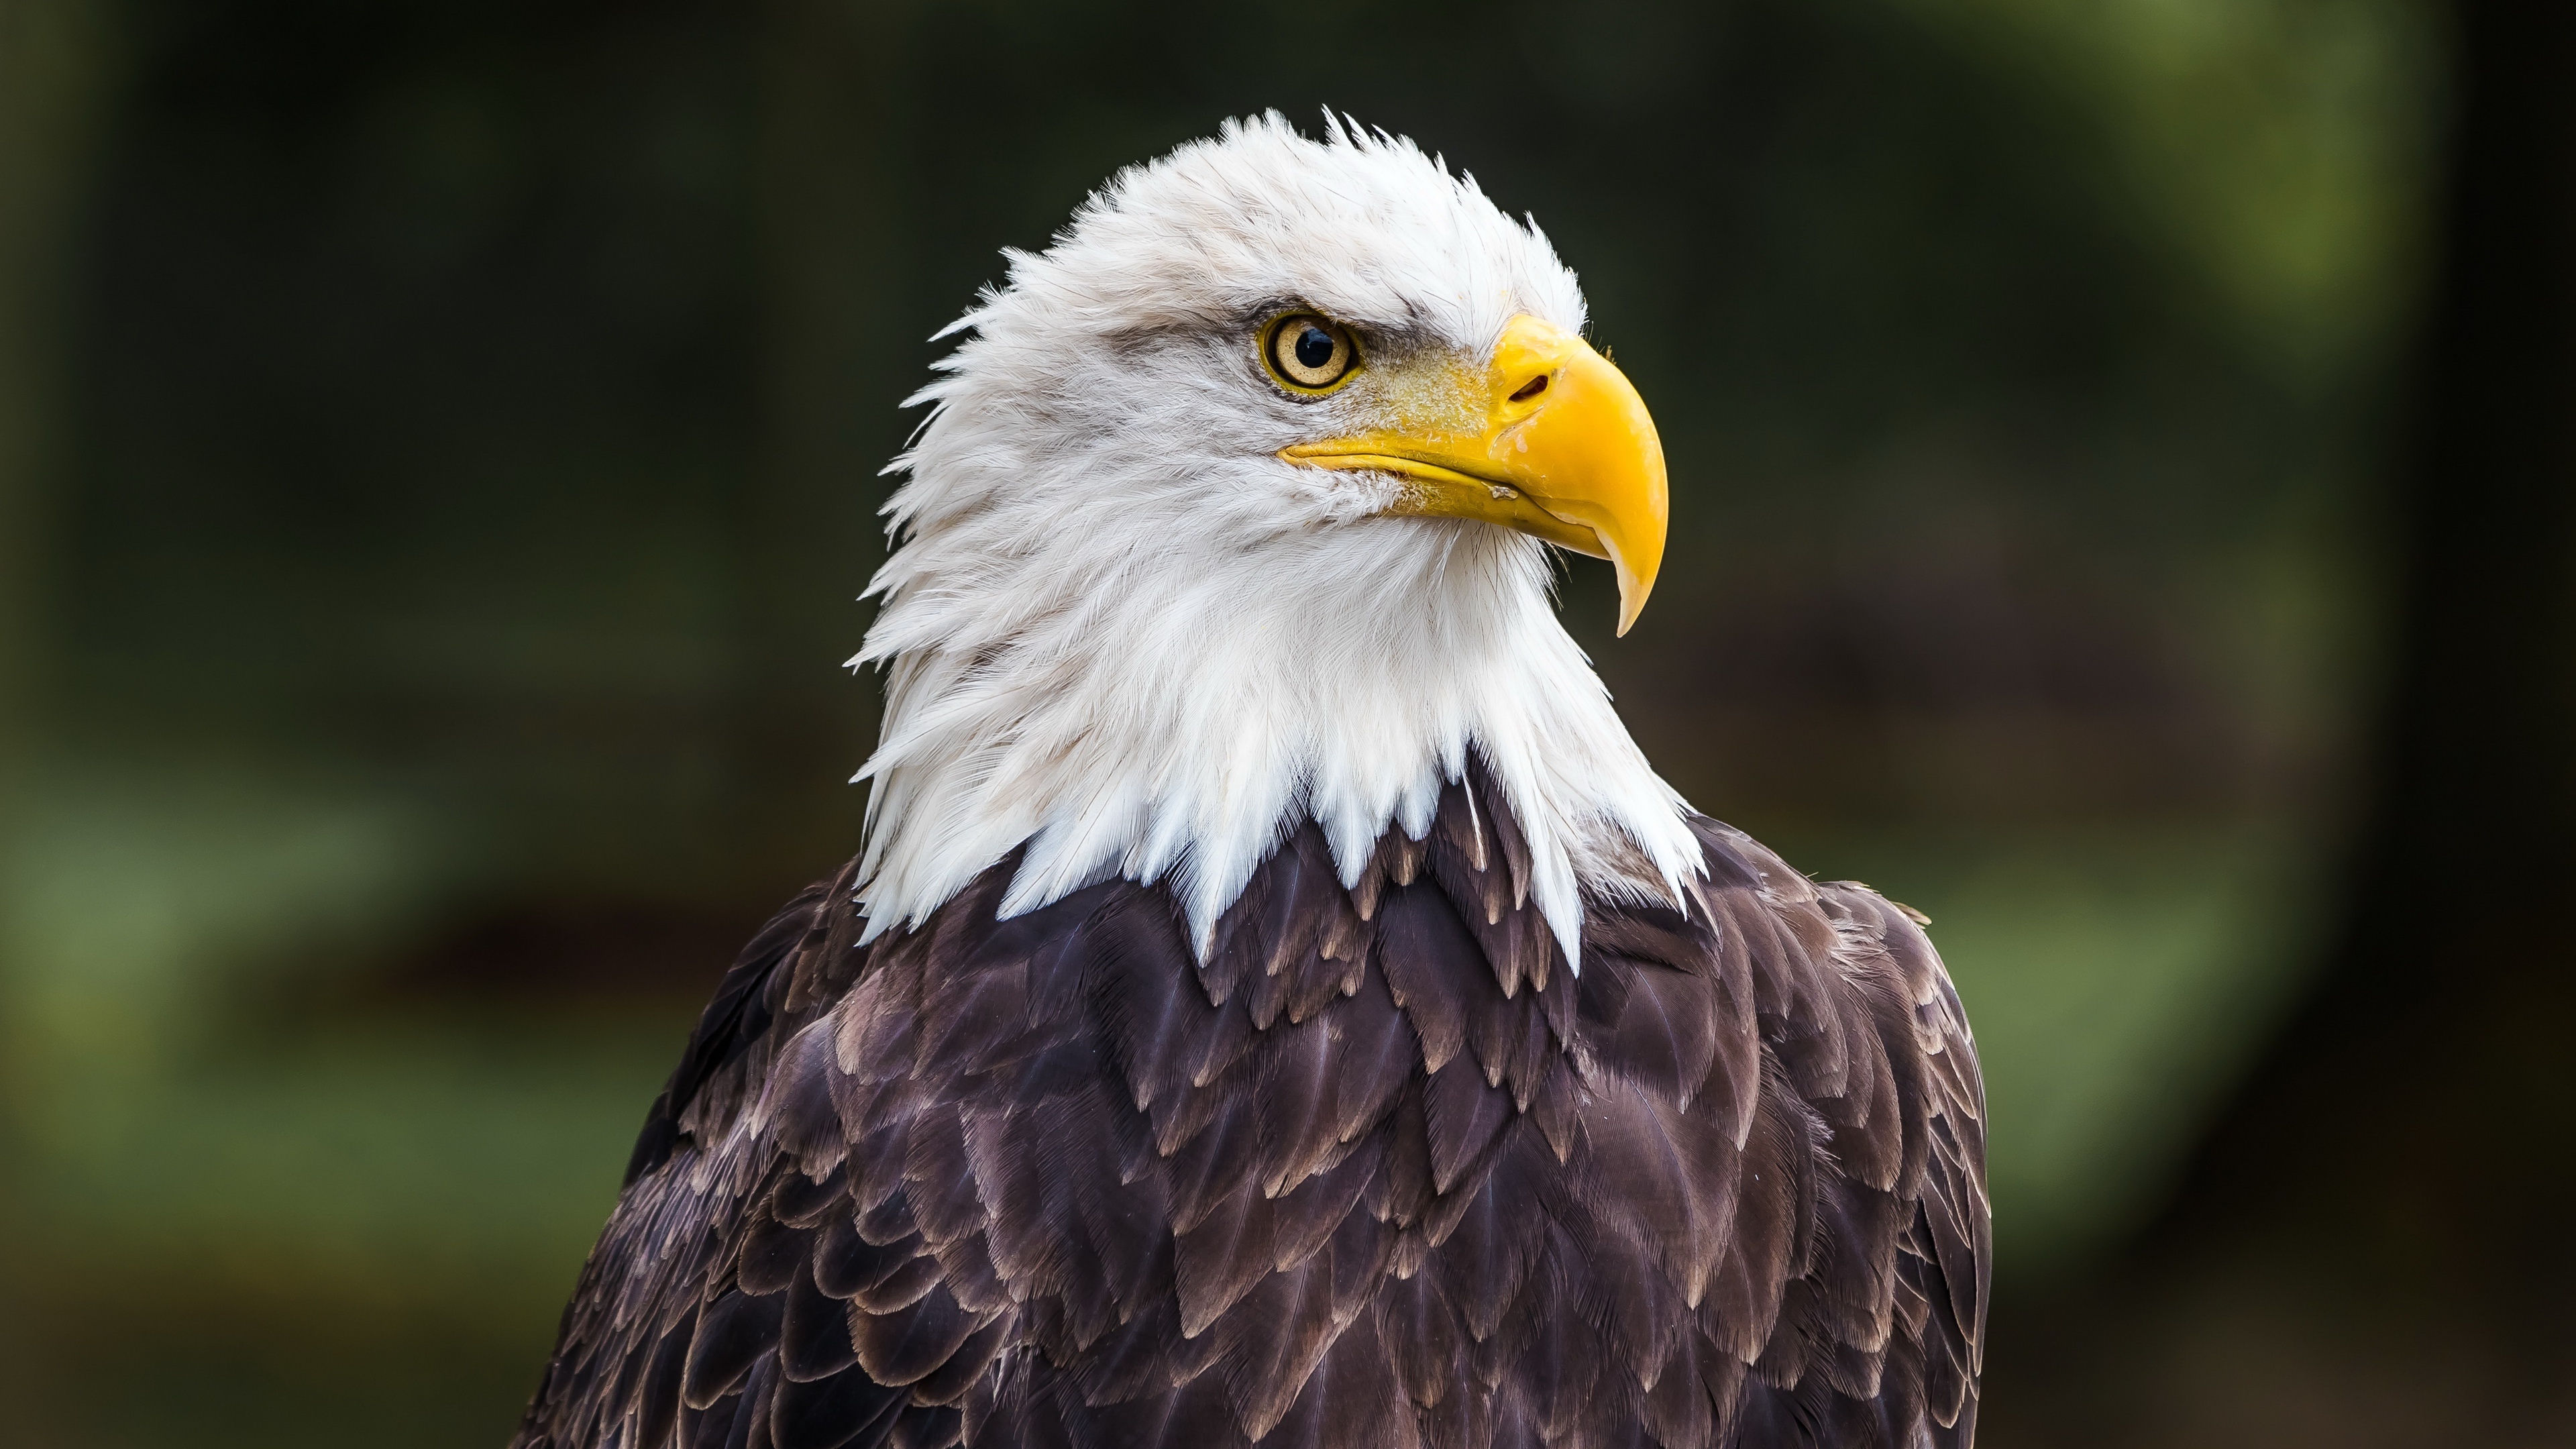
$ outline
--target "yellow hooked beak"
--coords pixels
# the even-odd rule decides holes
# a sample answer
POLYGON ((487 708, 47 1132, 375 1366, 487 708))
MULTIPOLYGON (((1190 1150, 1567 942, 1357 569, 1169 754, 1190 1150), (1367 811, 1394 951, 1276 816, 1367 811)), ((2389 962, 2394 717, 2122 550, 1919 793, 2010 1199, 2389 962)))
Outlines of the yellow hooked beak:
POLYGON ((1507 325, 1482 382, 1485 408, 1480 427, 1387 431, 1289 446, 1279 456, 1305 466, 1395 473, 1413 487, 1392 513, 1476 519, 1498 524, 1613 563, 1620 591, 1619 634, 1624 635, 1640 613, 1656 577, 1667 532, 1668 492, 1664 458, 1653 422, 1637 392, 1620 371, 1579 337, 1525 314, 1507 325))

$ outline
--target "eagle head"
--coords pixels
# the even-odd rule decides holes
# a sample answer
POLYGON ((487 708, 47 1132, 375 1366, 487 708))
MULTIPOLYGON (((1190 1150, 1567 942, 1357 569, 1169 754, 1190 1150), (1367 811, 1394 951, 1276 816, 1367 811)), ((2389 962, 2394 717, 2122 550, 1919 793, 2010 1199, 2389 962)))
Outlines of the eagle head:
POLYGON ((1028 911, 1111 876, 1168 882, 1201 949, 1259 861, 1306 820, 1320 826, 1347 881, 1356 879, 1387 829, 1424 833, 1442 786, 1478 760, 1497 783, 1532 854, 1531 892, 1575 963, 1586 895, 1671 896, 1698 860, 1680 800, 1647 766, 1552 607, 1548 545, 1610 560, 1626 633, 1661 564, 1668 512, 1665 465, 1653 421, 1628 379, 1584 341, 1581 290, 1544 238, 1409 142, 1328 119, 1324 140, 1305 139, 1274 113, 1119 174, 1038 254, 1010 252, 1008 280, 940 335, 969 334, 915 399, 933 410, 894 470, 910 474, 886 508, 896 549, 869 589, 884 604, 857 659, 889 670, 860 890, 873 933, 920 919, 983 871, 1021 851, 1002 912, 1028 911))

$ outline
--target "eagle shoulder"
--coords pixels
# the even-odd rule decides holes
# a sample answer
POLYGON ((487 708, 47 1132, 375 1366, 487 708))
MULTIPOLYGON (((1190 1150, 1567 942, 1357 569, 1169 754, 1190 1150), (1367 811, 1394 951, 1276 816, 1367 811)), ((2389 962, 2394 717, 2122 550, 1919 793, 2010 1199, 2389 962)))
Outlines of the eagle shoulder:
POLYGON ((1589 901, 1580 974, 1528 898, 1527 855, 1491 781, 1471 768, 1418 841, 1392 829, 1352 887, 1311 824, 1292 832, 1222 919, 1203 963, 1167 890, 1111 880, 1019 917, 998 919, 1008 860, 914 930, 861 945, 846 874, 799 897, 728 972, 645 1130, 626 1189, 567 1312, 561 1345, 518 1439, 523 1446, 1073 1446, 1966 1445, 1972 1436, 1988 1260, 1981 1089, 1960 1003, 1919 925, 1864 886, 1811 883, 1739 832, 1698 820, 1706 870, 1676 905, 1589 901))
POLYGON ((1763 1063, 1760 1075, 1785 1131, 1802 1126, 1809 1177, 1791 1196, 1804 1205, 1781 1295, 1746 1395, 1741 1443, 1966 1444, 1972 1442, 1992 1258, 1981 1075, 1963 1004, 1925 930, 1922 915, 1854 881, 1812 883, 1744 833, 1706 819, 1694 821, 1709 869, 1693 889, 1693 917, 1707 920, 1713 939, 1703 948, 1721 980, 1749 991, 1763 1063))

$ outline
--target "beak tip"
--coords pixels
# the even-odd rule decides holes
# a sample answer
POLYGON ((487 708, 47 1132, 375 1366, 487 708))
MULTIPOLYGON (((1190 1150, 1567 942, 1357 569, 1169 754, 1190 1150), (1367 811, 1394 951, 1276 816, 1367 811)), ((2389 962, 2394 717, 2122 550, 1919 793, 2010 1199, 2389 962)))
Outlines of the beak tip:
POLYGON ((1642 573, 1633 567, 1624 551, 1603 534, 1602 540, 1612 563, 1617 583, 1619 599, 1619 615, 1615 637, 1624 638, 1640 616, 1654 586, 1656 569, 1651 567, 1642 573))

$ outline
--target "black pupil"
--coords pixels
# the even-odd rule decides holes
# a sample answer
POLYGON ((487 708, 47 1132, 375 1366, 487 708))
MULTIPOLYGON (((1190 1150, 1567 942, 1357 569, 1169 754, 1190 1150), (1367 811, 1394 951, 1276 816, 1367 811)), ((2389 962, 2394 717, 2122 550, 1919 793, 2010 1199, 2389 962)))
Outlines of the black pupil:
POLYGON ((1333 337, 1321 328, 1309 325, 1301 331, 1294 343, 1294 354, 1300 366, 1312 370, 1320 370, 1330 363, 1336 349, 1333 337))

